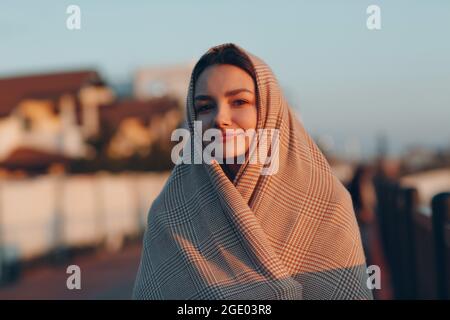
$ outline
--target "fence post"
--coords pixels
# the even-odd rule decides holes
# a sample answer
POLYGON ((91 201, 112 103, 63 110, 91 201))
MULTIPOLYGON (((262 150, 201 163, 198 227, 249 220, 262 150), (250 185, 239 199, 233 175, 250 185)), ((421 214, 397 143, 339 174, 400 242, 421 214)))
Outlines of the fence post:
POLYGON ((11 254, 7 254, 7 244, 5 238, 5 213, 3 203, 3 197, 4 181, 1 176, 2 172, 0 170, 0 285, 12 282, 16 280, 20 277, 20 265, 19 256, 11 258, 11 254))
POLYGON ((53 246, 51 250, 51 259, 54 264, 65 264, 69 259, 69 251, 65 241, 65 228, 67 227, 65 219, 64 204, 66 169, 63 165, 55 164, 50 167, 48 174, 52 179, 54 196, 55 201, 53 211, 54 216, 52 230, 53 246))
POLYGON ((399 238, 399 215, 401 195, 402 190, 397 181, 392 181, 387 187, 388 192, 387 203, 387 223, 386 227, 388 231, 388 243, 389 243, 387 255, 391 273, 391 281, 393 286, 394 294, 397 299, 403 299, 402 281, 403 271, 401 268, 401 256, 399 253, 401 250, 401 241, 399 238))
POLYGON ((5 266, 4 251, 3 230, 3 210, 2 193, 3 181, 1 175, 0 177, 0 286, 5 280, 5 266))
POLYGON ((398 254, 400 258, 401 282, 401 299, 413 299, 417 297, 416 290, 416 281, 417 275, 415 265, 415 246, 413 218, 414 213, 417 211, 418 203, 418 191, 414 188, 406 188, 401 190, 399 202, 398 218, 399 244, 400 245, 398 254))
POLYGON ((433 197, 432 202, 432 218, 434 233, 434 244, 436 252, 436 268, 438 299, 450 299, 450 281, 449 277, 450 269, 450 260, 448 256, 450 253, 450 245, 448 235, 450 228, 450 192, 446 192, 444 193, 440 193, 433 197))

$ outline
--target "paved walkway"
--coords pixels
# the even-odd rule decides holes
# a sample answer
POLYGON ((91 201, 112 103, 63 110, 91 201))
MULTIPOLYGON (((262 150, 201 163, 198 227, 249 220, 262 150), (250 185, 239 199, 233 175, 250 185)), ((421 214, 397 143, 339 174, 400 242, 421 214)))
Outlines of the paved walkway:
MULTIPOLYGON (((139 263, 141 251, 141 244, 132 244, 127 246, 119 252, 111 253, 104 251, 99 253, 82 255, 75 258, 68 264, 77 264, 81 270, 81 290, 68 290, 66 284, 66 280, 70 275, 65 273, 67 266, 57 266, 38 267, 23 273, 18 282, 0 288, 0 300, 9 299, 57 299, 61 300, 74 299, 130 299, 135 277, 139 263)), ((393 298, 390 286, 389 274, 379 243, 373 243, 373 250, 375 257, 374 263, 380 266, 382 270, 382 289, 374 292, 375 298, 384 300, 393 298)))
POLYGON ((76 257, 66 265, 38 267, 24 272, 19 281, 0 288, 0 300, 9 299, 57 299, 61 300, 74 299, 130 299, 135 277, 139 263, 141 250, 141 246, 137 244, 131 244, 118 252, 112 253, 104 252, 88 254, 76 257), (68 290, 66 284, 66 280, 71 275, 66 273, 67 266, 71 264, 75 264, 79 266, 81 270, 81 290, 68 290))

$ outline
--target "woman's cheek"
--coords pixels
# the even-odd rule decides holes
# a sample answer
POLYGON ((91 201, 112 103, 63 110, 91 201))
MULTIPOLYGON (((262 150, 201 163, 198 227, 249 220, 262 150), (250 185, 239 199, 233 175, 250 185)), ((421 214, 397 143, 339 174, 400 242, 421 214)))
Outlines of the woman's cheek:
POLYGON ((256 108, 254 109, 250 107, 241 110, 237 113, 235 118, 237 123, 241 128, 246 129, 255 129, 256 127, 257 119, 257 115, 256 108))

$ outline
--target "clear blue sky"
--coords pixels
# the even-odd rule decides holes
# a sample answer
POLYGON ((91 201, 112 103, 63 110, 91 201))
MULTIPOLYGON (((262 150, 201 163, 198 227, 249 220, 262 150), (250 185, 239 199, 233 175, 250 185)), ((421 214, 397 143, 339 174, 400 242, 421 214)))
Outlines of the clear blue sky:
POLYGON ((109 81, 119 81, 131 76, 139 66, 185 62, 197 58, 209 47, 223 42, 234 42, 264 59, 273 69, 293 107, 297 109, 310 133, 314 135, 325 134, 333 136, 338 144, 350 137, 360 137, 365 152, 373 151, 375 135, 381 131, 387 135, 395 152, 410 144, 422 144, 432 146, 450 145, 450 1, 367 1, 363 0, 297 1, 288 0, 266 1, 122 1, 54 0, 36 1, 2 0, 0 4, 0 76, 23 73, 82 67, 96 67, 109 81), (81 7, 82 30, 77 31, 66 30, 66 7, 75 3, 81 7), (374 3, 381 7, 382 30, 370 31, 366 28, 366 7, 374 3))

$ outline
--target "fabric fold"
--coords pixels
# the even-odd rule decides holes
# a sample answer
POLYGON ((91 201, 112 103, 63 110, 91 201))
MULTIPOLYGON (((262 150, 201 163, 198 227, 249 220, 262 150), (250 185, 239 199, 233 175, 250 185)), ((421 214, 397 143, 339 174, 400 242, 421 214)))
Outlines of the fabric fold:
MULTIPOLYGON (((277 169, 274 174, 262 174, 263 164, 250 162, 248 158, 241 166, 234 180, 230 181, 218 163, 187 164, 182 163, 175 166, 163 189, 149 210, 147 228, 144 235, 142 255, 133 293, 134 299, 373 299, 367 284, 366 262, 350 196, 345 188, 333 174, 327 161, 288 104, 271 69, 264 61, 234 44, 228 43, 211 48, 208 52, 232 45, 249 58, 255 70, 258 114, 257 129, 276 129, 279 133, 277 153, 277 169)), ((193 137, 195 116, 193 110, 194 81, 191 75, 186 102, 187 122, 193 137)), ((257 149, 263 146, 258 142, 257 149)))

